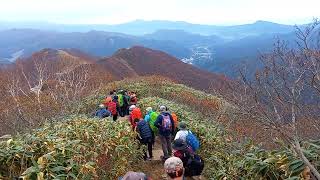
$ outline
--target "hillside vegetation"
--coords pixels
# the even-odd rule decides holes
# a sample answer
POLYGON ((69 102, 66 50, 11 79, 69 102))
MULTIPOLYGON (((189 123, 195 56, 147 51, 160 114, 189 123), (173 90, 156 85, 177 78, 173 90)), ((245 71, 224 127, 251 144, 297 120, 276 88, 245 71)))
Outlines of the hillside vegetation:
MULTIPOLYGON (((204 176, 211 179, 299 179, 303 178, 307 179, 309 171, 293 151, 284 145, 273 151, 266 150, 249 140, 241 141, 237 138, 237 134, 230 134, 225 124, 218 123, 222 116, 232 118, 232 114, 236 108, 217 95, 212 95, 177 84, 167 79, 155 76, 133 79, 129 79, 108 84, 104 89, 72 105, 70 115, 62 120, 53 121, 25 134, 3 137, 0 143, 0 179, 10 179, 21 176, 25 179, 115 179, 129 170, 149 171, 142 166, 145 162, 141 159, 142 153, 137 147, 134 134, 126 121, 120 121, 115 123, 108 119, 101 120, 89 117, 91 113, 103 99, 109 90, 121 88, 136 91, 139 97, 139 105, 143 111, 148 105, 156 109, 163 104, 167 105, 171 111, 176 112, 180 120, 187 122, 189 126, 197 135, 201 142, 200 154, 205 160, 204 176)), ((302 143, 305 155, 320 170, 320 141, 302 143)), ((154 174, 148 174, 155 179, 161 179, 154 174)))

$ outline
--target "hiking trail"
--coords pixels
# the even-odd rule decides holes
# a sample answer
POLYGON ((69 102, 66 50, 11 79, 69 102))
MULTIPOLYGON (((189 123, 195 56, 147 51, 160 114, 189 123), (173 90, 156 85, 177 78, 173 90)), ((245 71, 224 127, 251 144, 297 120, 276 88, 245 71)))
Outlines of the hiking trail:
MULTIPOLYGON (((155 144, 153 148, 153 159, 149 161, 141 161, 134 170, 142 172, 146 174, 154 180, 167 180, 167 176, 164 170, 164 168, 162 160, 160 158, 163 154, 163 153, 160 140, 158 136, 156 136, 155 139, 155 144)), ((119 117, 117 121, 128 121, 128 116, 124 116, 126 117, 119 117)), ((196 177, 192 178, 186 178, 186 180, 195 180, 199 179, 199 177, 196 177)), ((205 178, 201 176, 201 180, 206 180, 205 178)))
MULTIPOLYGON (((153 148, 153 159, 150 161, 142 161, 137 165, 137 169, 134 170, 139 171, 140 171, 146 174, 152 178, 153 179, 167 180, 164 170, 163 163, 160 158, 163 154, 159 137, 157 136, 155 139, 155 144, 153 148)), ((127 116, 123 117, 119 117, 117 121, 128 121, 127 116)))

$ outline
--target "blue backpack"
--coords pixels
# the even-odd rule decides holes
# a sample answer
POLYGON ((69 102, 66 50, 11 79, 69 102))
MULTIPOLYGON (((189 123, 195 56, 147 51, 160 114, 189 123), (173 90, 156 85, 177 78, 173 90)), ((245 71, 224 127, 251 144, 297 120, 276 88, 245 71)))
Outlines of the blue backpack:
POLYGON ((190 131, 188 131, 188 135, 186 137, 186 141, 188 145, 192 148, 194 152, 198 150, 200 146, 200 143, 197 137, 190 131))

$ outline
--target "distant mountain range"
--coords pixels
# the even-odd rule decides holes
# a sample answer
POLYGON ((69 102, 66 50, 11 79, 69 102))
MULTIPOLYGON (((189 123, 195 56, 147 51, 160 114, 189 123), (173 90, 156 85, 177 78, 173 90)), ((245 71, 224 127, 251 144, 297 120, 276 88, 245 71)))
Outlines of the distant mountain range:
POLYGON ((124 48, 129 48, 133 46, 142 46, 163 51, 185 62, 213 72, 225 73, 230 76, 235 76, 233 67, 238 66, 241 61, 246 60, 256 65, 259 52, 265 52, 271 50, 277 37, 289 41, 293 41, 295 37, 293 26, 279 24, 263 21, 258 21, 252 24, 229 26, 200 25, 183 22, 159 21, 139 21, 116 25, 66 25, 39 23, 27 23, 23 24, 17 23, 1 23, 0 29, 7 29, 0 31, 0 63, 6 63, 11 62, 20 57, 26 57, 30 55, 34 52, 45 48, 62 49, 77 49, 97 57, 101 57, 110 56, 119 49, 124 48), (34 28, 32 29, 19 29, 21 28, 34 28))
POLYGON ((257 21, 254 23, 250 24, 227 26, 206 25, 198 24, 194 24, 186 22, 180 21, 169 21, 159 20, 151 21, 137 20, 131 22, 115 25, 93 25, 95 24, 87 25, 74 25, 58 24, 38 22, 26 22, 22 23, 18 22, 0 22, 0 30, 3 30, 15 28, 48 30, 52 31, 71 32, 87 32, 92 30, 114 32, 122 33, 141 36, 141 35, 150 34, 162 29, 177 30, 183 30, 190 33, 194 33, 204 35, 216 35, 227 39, 242 38, 248 36, 264 34, 282 33, 286 33, 292 31, 293 25, 286 25, 265 21, 257 21))

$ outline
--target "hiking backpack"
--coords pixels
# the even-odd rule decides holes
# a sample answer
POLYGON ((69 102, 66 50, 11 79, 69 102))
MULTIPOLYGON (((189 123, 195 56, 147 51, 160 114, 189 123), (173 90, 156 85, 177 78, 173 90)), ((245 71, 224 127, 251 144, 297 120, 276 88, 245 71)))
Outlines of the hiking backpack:
POLYGON ((123 107, 124 103, 124 96, 122 94, 118 94, 118 102, 120 107, 123 107))
POLYGON ((188 131, 188 135, 186 137, 186 141, 188 145, 192 148, 194 152, 198 150, 200 146, 200 143, 197 137, 190 131, 188 131))
POLYGON ((170 115, 162 115, 163 119, 162 122, 162 126, 163 130, 167 131, 171 131, 172 129, 172 125, 170 117, 170 115))
POLYGON ((153 112, 151 113, 150 114, 150 119, 149 124, 153 132, 156 134, 158 133, 158 128, 153 124, 156 122, 157 118, 159 115, 157 112, 153 112))
POLYGON ((186 165, 186 170, 185 175, 188 176, 200 176, 204 168, 204 162, 202 158, 198 155, 196 154, 192 154, 191 156, 190 154, 188 161, 186 165))
POLYGON ((173 119, 174 123, 174 128, 177 128, 178 126, 178 118, 176 114, 172 112, 171 115, 173 119))

